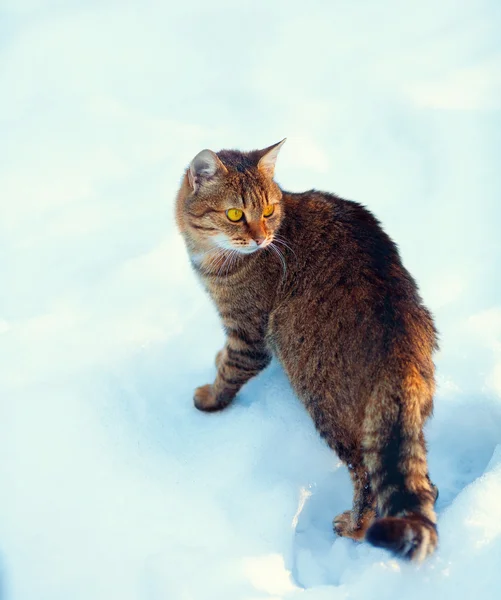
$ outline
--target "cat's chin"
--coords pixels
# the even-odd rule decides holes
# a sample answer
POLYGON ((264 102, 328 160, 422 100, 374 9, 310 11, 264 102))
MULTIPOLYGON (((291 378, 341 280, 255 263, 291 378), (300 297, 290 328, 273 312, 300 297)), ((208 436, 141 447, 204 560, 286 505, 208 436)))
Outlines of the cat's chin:
POLYGON ((232 248, 235 250, 239 253, 243 255, 253 254, 261 249, 261 247, 249 248, 244 248, 232 248))
POLYGON ((250 247, 241 246, 239 247, 231 245, 224 245, 218 246, 222 249, 228 251, 236 251, 240 254, 244 255, 248 255, 253 254, 261 250, 266 248, 271 242, 266 242, 258 246, 250 247))

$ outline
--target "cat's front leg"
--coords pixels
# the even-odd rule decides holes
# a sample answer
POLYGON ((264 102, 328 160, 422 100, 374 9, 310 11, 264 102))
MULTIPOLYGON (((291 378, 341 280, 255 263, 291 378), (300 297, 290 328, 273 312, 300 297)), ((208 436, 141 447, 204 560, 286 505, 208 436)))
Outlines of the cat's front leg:
POLYGON ((215 358, 215 365, 218 370, 219 368, 222 363, 222 359, 224 355, 225 349, 225 347, 218 351, 215 358))
POLYGON ((244 336, 234 333, 230 334, 224 347, 216 356, 217 375, 214 383, 199 387, 195 390, 194 401, 196 408, 203 411, 216 411, 224 409, 229 405, 243 385, 251 378, 256 375, 268 365, 271 359, 270 353, 262 340, 251 341, 244 336))

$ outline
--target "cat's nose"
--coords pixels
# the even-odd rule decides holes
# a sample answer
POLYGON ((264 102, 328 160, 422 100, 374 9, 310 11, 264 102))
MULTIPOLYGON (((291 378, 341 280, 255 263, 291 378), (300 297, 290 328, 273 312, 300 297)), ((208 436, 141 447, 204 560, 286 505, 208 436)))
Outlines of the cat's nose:
POLYGON ((267 239, 263 236, 257 236, 259 237, 255 237, 254 240, 258 246, 262 245, 265 241, 267 239))

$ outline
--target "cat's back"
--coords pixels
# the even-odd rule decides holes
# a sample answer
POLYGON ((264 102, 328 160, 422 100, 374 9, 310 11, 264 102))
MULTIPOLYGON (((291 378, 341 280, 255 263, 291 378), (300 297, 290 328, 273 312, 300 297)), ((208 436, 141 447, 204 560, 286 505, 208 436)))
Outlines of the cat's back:
POLYGON ((289 257, 290 273, 288 284, 293 296, 301 292, 314 295, 321 292, 323 298, 328 289, 336 296, 336 291, 350 294, 352 301, 361 301, 365 298, 384 295, 395 300, 405 298, 412 302, 420 303, 416 284, 403 265, 396 245, 383 229, 380 223, 368 209, 359 203, 341 198, 333 194, 312 190, 301 194, 284 193, 285 218, 279 234, 291 245, 293 252, 289 257))
POLYGON ((351 263, 352 268, 356 266, 362 268, 372 266, 379 271, 394 263, 401 263, 396 245, 384 231, 380 223, 372 213, 360 203, 342 198, 330 193, 314 190, 301 193, 284 193, 285 218, 283 224, 283 233, 297 245, 301 251, 305 249, 312 259, 314 252, 308 252, 308 248, 313 248, 317 255, 317 259, 323 259, 322 252, 336 262, 336 267, 344 262, 356 260, 355 264, 351 263))
POLYGON ((287 275, 276 307, 270 318, 270 335, 280 359, 290 372, 329 373, 332 378, 336 373, 345 378, 351 374, 358 379, 357 373, 363 365, 364 379, 372 377, 389 354, 420 346, 429 360, 435 345, 435 331, 431 315, 423 305, 415 282, 403 265, 397 247, 371 212, 362 205, 330 194, 313 190, 302 194, 284 193, 285 218, 279 234, 291 248, 287 250, 287 275))

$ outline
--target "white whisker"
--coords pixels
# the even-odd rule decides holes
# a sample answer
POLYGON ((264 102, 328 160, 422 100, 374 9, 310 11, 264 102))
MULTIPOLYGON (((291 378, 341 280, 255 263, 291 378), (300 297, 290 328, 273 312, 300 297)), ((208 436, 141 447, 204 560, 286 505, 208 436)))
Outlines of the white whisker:
POLYGON ((224 259, 226 252, 219 248, 214 248, 216 249, 211 249, 198 255, 197 256, 197 261, 199 264, 205 259, 207 259, 205 266, 209 271, 218 270, 220 267, 223 259, 224 259))
POLYGON ((271 249, 277 254, 282 264, 284 277, 286 274, 287 268, 285 259, 283 255, 277 246, 272 242, 267 246, 271 249))
POLYGON ((296 258, 298 258, 297 257, 294 250, 293 249, 285 239, 278 235, 274 235, 273 240, 274 241, 281 244, 286 248, 292 252, 296 258))
POLYGON ((229 272, 231 269, 236 260, 236 255, 237 257, 238 251, 236 250, 231 250, 230 252, 229 259, 224 276, 227 277, 229 272))
POLYGON ((236 250, 230 250, 226 251, 224 260, 217 272, 218 277, 219 276, 223 275, 226 277, 228 273, 235 251, 236 250))

